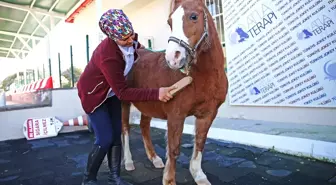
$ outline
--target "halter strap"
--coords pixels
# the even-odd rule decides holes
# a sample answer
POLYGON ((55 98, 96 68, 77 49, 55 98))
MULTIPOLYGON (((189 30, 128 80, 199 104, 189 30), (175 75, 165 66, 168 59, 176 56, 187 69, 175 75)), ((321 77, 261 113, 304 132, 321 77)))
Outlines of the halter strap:
POLYGON ((168 40, 169 43, 171 41, 176 43, 186 49, 189 55, 187 56, 192 57, 186 65, 188 66, 183 66, 187 69, 185 71, 182 67, 181 70, 181 72, 186 74, 189 75, 190 65, 192 61, 194 61, 197 56, 197 50, 202 41, 208 36, 208 20, 207 15, 205 10, 203 10, 204 14, 204 29, 203 33, 201 37, 195 45, 194 47, 191 47, 189 44, 182 40, 173 36, 170 36, 168 40))

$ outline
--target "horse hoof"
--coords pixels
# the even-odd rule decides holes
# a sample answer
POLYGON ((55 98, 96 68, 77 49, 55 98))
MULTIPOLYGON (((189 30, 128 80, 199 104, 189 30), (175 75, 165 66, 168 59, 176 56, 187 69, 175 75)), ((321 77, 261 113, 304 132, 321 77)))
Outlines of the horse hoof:
POLYGON ((133 163, 125 163, 125 168, 127 171, 131 171, 135 170, 135 167, 133 163))
POLYGON ((164 168, 165 166, 161 158, 157 156, 153 159, 153 164, 155 167, 156 168, 164 168))
POLYGON ((197 181, 196 182, 197 185, 210 185, 212 184, 208 181, 207 177, 206 179, 202 179, 197 181))

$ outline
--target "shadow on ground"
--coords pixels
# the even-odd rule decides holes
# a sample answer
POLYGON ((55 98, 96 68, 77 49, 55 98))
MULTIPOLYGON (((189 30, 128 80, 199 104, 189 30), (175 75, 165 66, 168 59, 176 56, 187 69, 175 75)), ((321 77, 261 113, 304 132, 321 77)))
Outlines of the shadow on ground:
MULTIPOLYGON (((203 156, 203 162, 202 166, 204 171, 213 185, 332 185, 336 183, 336 165, 272 152, 267 150, 228 142, 222 142, 208 139, 203 156)), ((26 141, 25 139, 6 141, 0 142, 0 185, 80 185, 82 177, 82 173, 86 165, 86 159, 94 138, 90 132, 82 131, 74 133, 61 134, 57 137, 32 141, 26 141)), ((131 172, 122 171, 123 178, 128 180, 135 185, 160 185, 162 177, 162 169, 155 169, 146 157, 140 133, 139 127, 133 125, 130 143, 136 170, 131 172)), ((184 134, 182 140, 181 155, 178 160, 177 169, 177 182, 181 185, 195 185, 188 169, 189 161, 192 151, 192 136, 184 134)), ((165 158, 165 147, 164 130, 156 129, 152 128, 151 131, 154 145, 159 156, 163 159, 165 158)), ((107 168, 104 163, 100 170, 99 177, 101 184, 106 184, 107 174, 107 168)))

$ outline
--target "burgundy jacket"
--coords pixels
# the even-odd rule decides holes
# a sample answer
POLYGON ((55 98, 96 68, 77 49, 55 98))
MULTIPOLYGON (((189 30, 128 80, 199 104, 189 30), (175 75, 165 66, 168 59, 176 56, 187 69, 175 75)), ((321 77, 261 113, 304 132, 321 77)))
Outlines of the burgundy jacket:
MULTIPOLYGON (((120 100, 131 101, 144 101, 159 100, 159 89, 149 89, 129 88, 126 83, 126 79, 124 75, 125 63, 122 52, 121 51, 115 42, 107 37, 97 47, 94 51, 91 58, 84 71, 81 75, 79 79, 77 84, 78 94, 83 108, 86 113, 91 113, 97 108, 106 100, 108 96, 109 90, 111 87, 115 94, 120 100)), ((134 61, 138 57, 135 51, 134 61)), ((136 49, 140 48, 140 43, 139 43, 136 49)), ((137 33, 135 39, 137 42, 137 33)))

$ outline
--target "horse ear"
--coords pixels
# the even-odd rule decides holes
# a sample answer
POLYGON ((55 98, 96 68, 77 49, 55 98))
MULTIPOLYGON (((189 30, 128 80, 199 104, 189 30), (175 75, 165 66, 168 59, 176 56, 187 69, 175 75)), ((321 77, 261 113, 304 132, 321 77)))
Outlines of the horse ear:
POLYGON ((183 0, 171 0, 171 7, 170 8, 171 12, 178 6, 182 3, 183 0))

